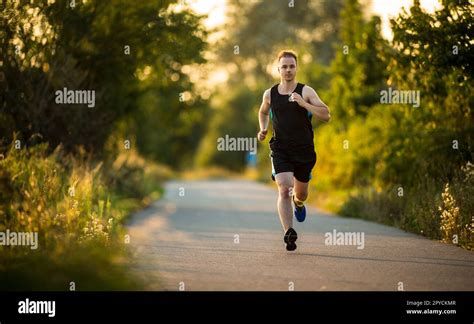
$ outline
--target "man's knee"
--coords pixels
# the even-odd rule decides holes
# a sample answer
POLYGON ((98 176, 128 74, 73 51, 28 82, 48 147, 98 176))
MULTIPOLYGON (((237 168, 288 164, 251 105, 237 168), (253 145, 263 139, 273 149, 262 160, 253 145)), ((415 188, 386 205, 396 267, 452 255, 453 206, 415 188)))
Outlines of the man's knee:
POLYGON ((279 195, 281 199, 289 199, 293 189, 292 185, 288 184, 280 184, 278 185, 279 195))
POLYGON ((296 191, 295 194, 296 198, 301 201, 303 201, 307 199, 308 195, 308 191, 307 190, 305 191, 299 191, 301 192, 296 191))

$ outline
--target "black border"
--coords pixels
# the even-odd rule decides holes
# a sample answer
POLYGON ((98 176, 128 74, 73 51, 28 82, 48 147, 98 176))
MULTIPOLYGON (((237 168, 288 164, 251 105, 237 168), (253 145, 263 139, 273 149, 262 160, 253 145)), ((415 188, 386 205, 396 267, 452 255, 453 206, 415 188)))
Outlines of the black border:
POLYGON ((311 322, 323 320, 328 321, 398 321, 403 320, 432 323, 441 321, 447 323, 462 321, 468 323, 474 323, 474 292, 409 292, 403 291, 395 292, 296 292, 137 292, 90 292, 72 291, 70 292, 0 292, 0 323, 27 322, 62 322, 76 320, 86 321, 141 322, 148 320, 186 321, 197 320, 226 322, 230 320, 248 321, 307 320, 311 322), (456 306, 425 306, 432 309, 456 309, 456 315, 408 315, 405 310, 417 307, 407 305, 407 300, 456 301, 456 306), (31 300, 55 300, 56 316, 52 319, 45 314, 18 314, 18 302, 27 298, 31 300))

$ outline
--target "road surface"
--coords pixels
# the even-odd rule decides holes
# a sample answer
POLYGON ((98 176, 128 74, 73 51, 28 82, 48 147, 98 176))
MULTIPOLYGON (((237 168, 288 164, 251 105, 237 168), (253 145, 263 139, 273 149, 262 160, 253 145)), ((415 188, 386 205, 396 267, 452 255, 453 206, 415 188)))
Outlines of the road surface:
POLYGON ((241 180, 200 180, 196 181, 172 181, 165 184, 165 196, 146 209, 132 216, 127 228, 130 236, 130 247, 133 254, 131 270, 147 282, 147 290, 226 291, 274 291, 303 290, 322 291, 370 291, 374 290, 395 291, 401 289, 408 291, 465 290, 474 291, 474 254, 458 247, 438 242, 394 228, 362 220, 341 217, 324 213, 310 206, 304 223, 293 222, 298 233, 297 250, 293 252, 286 251, 283 241, 283 233, 276 209, 276 189, 256 182, 241 180), (327 245, 325 233, 364 232, 364 245, 327 245))

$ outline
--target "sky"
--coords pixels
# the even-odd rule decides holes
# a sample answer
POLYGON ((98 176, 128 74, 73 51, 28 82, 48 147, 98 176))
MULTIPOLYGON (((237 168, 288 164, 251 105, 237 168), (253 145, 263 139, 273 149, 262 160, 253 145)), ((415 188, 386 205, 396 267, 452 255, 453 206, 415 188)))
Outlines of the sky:
MULTIPOLYGON (((413 1, 411 0, 372 0, 371 11, 381 17, 382 21, 382 33, 385 38, 389 39, 393 38, 391 32, 389 25, 389 19, 396 16, 401 11, 402 7, 406 7, 408 9, 411 5, 413 1)), ((226 0, 186 0, 185 2, 189 4, 194 11, 199 14, 205 14, 209 15, 204 24, 209 28, 217 27, 225 22, 225 16, 226 0)), ((420 2, 422 7, 430 13, 441 7, 441 6, 438 0, 421 0, 420 2)), ((295 0, 295 5, 297 5, 298 0, 295 0)))
POLYGON ((187 0, 186 2, 190 4, 191 8, 198 14, 206 14, 210 16, 205 20, 205 24, 208 28, 212 28, 220 25, 225 22, 225 16, 226 0, 187 0))
MULTIPOLYGON (((408 10, 414 0, 359 0, 362 2, 366 2, 370 4, 371 13, 378 15, 382 21, 382 34, 385 39, 392 40, 392 34, 389 23, 390 18, 396 17, 404 7, 408 10)), ((225 23, 226 9, 226 4, 227 0, 181 0, 188 5, 199 15, 209 15, 204 21, 205 26, 209 29, 215 29, 225 23)), ((213 67, 211 71, 204 73, 206 81, 201 84, 212 85, 223 83, 227 80, 228 72, 224 67, 213 67)), ((441 6, 438 0, 420 0, 421 7, 431 13, 440 8, 441 6)), ((210 35, 208 40, 211 44, 222 35, 222 29, 221 32, 217 31, 210 35)), ((294 0, 296 6, 299 0, 294 0)), ((274 1, 272 0, 262 0, 265 1, 274 1)), ((247 0, 250 2, 255 0, 247 0)))
MULTIPOLYGON (((382 33, 385 39, 391 39, 392 35, 389 24, 389 19, 395 17, 402 9, 404 6, 408 10, 412 4, 414 0, 372 0, 372 12, 377 15, 381 17, 382 21, 382 33)), ((436 10, 441 8, 441 3, 437 0, 421 0, 420 3, 422 8, 426 10, 427 12, 432 13, 436 10)))

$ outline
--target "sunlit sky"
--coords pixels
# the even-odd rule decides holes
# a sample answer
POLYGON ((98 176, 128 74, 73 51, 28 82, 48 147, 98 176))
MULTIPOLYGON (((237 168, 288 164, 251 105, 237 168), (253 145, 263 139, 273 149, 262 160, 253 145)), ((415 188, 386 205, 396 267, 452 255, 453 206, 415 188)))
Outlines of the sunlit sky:
MULTIPOLYGON (((204 24, 209 28, 217 27, 225 22, 225 16, 226 0, 188 0, 184 2, 189 3, 191 7, 196 13, 209 15, 204 24)), ((382 32, 385 38, 390 39, 391 37, 391 31, 389 25, 389 19, 396 16, 401 11, 402 7, 409 8, 413 2, 413 0, 372 0, 371 11, 380 16, 383 24, 382 28, 382 32)), ((420 2, 422 7, 429 12, 433 12, 441 6, 438 0, 421 0, 420 2)), ((295 5, 297 5, 298 0, 295 0, 295 5)))
MULTIPOLYGON (((223 31, 219 30, 219 26, 225 23, 226 15, 226 6, 227 0, 182 0, 189 5, 197 14, 209 16, 204 21, 205 26, 209 29, 217 29, 218 31, 211 35, 208 41, 212 43, 215 40, 219 38, 223 31)), ((365 2, 370 4, 371 12, 366 14, 369 17, 371 13, 380 16, 382 23, 382 36, 391 41, 392 35, 389 23, 389 19, 397 16, 404 6, 408 11, 414 0, 361 0, 361 2, 365 2)), ((224 83, 227 79, 229 73, 225 68, 216 66, 206 73, 204 84, 208 85, 224 83)), ((419 0, 423 9, 431 13, 440 8, 441 6, 438 0, 419 0)), ((298 4, 298 0, 294 1, 296 7, 298 4)), ((248 0, 249 4, 254 0, 248 0)), ((272 0, 263 0, 266 1, 274 1, 272 0)))
MULTIPOLYGON (((382 21, 382 33, 385 38, 389 39, 393 38, 389 24, 389 19, 395 17, 402 9, 404 6, 408 10, 412 4, 414 0, 372 0, 372 12, 377 15, 381 17, 382 21)), ((421 0, 420 3, 422 8, 431 14, 442 6, 438 0, 421 0)))
POLYGON ((196 13, 201 14, 205 14, 209 17, 205 20, 205 24, 208 28, 212 28, 220 25, 225 22, 225 12, 226 4, 227 0, 187 0, 186 3, 189 3, 191 7, 196 13))

